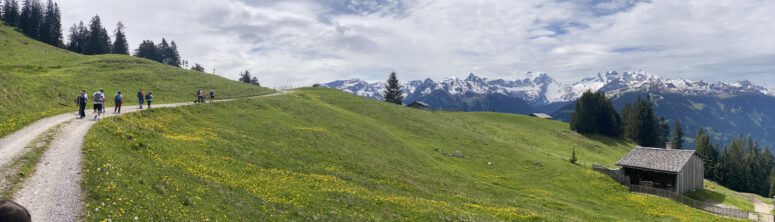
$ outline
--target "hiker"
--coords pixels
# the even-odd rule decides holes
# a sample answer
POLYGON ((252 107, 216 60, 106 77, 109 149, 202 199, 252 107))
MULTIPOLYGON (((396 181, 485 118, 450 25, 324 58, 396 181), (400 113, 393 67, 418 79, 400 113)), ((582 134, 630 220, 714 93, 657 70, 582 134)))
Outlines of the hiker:
POLYGON ((147 101, 147 108, 149 109, 151 108, 151 104, 153 99, 153 94, 154 93, 150 92, 145 96, 145 100, 147 101))
POLYGON ((145 95, 144 91, 141 89, 140 89, 137 94, 138 99, 139 103, 139 109, 142 109, 143 107, 143 106, 145 95))
POLYGON ((93 94, 93 107, 95 111, 96 114, 94 118, 95 120, 99 118, 104 112, 104 102, 105 98, 104 91, 105 90, 101 89, 93 94))
POLYGON ((204 93, 202 89, 199 89, 197 92, 197 103, 204 103, 204 93))
POLYGON ((27 210, 27 209, 15 202, 10 200, 2 200, 0 203, 0 221, 4 222, 8 221, 9 222, 31 222, 31 216, 27 210))
POLYGON ((211 89, 210 94, 209 92, 210 99, 211 104, 214 100, 215 98, 215 91, 211 89))
POLYGON ((115 95, 114 100, 115 104, 114 113, 115 114, 121 113, 121 108, 123 101, 123 97, 121 92, 119 90, 115 95))
POLYGON ((85 117, 86 115, 85 110, 88 100, 88 95, 86 92, 86 90, 82 90, 82 91, 79 95, 76 100, 76 102, 79 107, 79 112, 80 119, 86 118, 85 117))

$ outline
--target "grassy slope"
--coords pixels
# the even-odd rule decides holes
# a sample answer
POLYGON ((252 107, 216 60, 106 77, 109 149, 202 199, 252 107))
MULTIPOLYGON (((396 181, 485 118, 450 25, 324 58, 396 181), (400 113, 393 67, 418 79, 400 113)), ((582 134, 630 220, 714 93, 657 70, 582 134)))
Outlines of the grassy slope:
POLYGON ((74 100, 82 88, 91 93, 101 88, 105 89, 110 99, 116 91, 123 91, 127 100, 124 104, 133 104, 137 101, 135 94, 139 88, 155 93, 155 103, 163 103, 193 101, 193 96, 198 88, 215 89, 221 98, 255 95, 269 93, 268 89, 242 84, 214 75, 188 71, 164 65, 147 60, 123 55, 111 55, 85 56, 59 49, 31 39, 0 23, 0 87, 0 137, 43 117, 76 110, 74 100))
POLYGON ((491 221, 498 220, 607 221, 703 221, 725 220, 666 199, 630 193, 611 179, 590 170, 590 163, 613 163, 634 145, 622 141, 605 138, 588 138, 569 131, 566 123, 507 114, 429 112, 405 108, 324 89, 303 89, 289 95, 170 109, 158 109, 101 121, 88 135, 84 150, 86 160, 84 185, 87 192, 87 220, 94 221, 110 218, 123 221, 137 217, 141 220, 182 221, 211 219, 235 221, 333 220, 337 221, 400 220, 424 221, 453 220, 491 221), (573 147, 582 166, 572 165, 567 161, 573 147), (465 158, 448 157, 444 154, 461 151, 465 158))
MULTIPOLYGON (((749 194, 742 194, 722 186, 712 181, 705 180, 704 190, 699 190, 688 193, 686 195, 694 199, 714 203, 719 203, 730 206, 749 211, 754 211, 754 206, 749 194)), ((757 198, 765 199, 763 197, 753 194, 757 198)), ((767 203, 773 202, 770 200, 763 201, 767 203)))

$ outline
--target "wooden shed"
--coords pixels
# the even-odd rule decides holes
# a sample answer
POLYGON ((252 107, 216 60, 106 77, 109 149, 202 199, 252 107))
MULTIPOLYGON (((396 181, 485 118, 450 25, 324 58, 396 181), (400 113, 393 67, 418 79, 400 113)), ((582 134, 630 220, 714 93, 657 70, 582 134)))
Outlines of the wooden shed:
POLYGON ((409 107, 413 108, 426 110, 427 109, 430 107, 429 105, 423 102, 417 101, 414 102, 410 103, 410 104, 406 106, 409 107))
POLYGON ((623 168, 624 174, 630 178, 630 183, 636 185, 640 185, 669 190, 681 194, 694 190, 703 189, 704 167, 703 158, 693 150, 680 150, 670 149, 668 144, 668 149, 644 147, 637 147, 615 164, 623 168))

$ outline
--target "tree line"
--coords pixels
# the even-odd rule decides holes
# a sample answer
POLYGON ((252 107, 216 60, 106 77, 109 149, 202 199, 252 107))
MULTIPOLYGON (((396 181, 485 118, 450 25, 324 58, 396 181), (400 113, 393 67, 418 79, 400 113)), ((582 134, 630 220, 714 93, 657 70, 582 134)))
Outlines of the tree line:
POLYGON ((675 119, 673 127, 674 131, 671 135, 671 128, 668 122, 665 118, 658 118, 653 109, 653 104, 648 96, 645 98, 638 97, 635 102, 626 104, 622 109, 621 112, 617 112, 610 100, 605 96, 604 92, 596 92, 586 91, 576 103, 574 112, 571 117, 570 126, 571 130, 584 134, 598 134, 613 137, 618 137, 623 138, 645 147, 654 147, 665 148, 668 141, 672 143, 673 148, 678 149, 683 149, 683 130, 679 120, 675 119))
MULTIPOLYGON (((645 147, 665 147, 667 142, 671 142, 674 149, 683 149, 684 134, 680 121, 675 119, 672 134, 671 129, 666 118, 658 118, 653 109, 653 104, 649 97, 643 98, 637 98, 635 102, 626 104, 618 114, 603 92, 593 92, 588 91, 577 101, 575 109, 571 119, 570 128, 577 132, 585 134, 598 134, 623 138, 645 147)), ((695 151, 703 158, 705 165, 704 177, 736 191, 754 193, 765 196, 775 196, 775 159, 769 147, 760 145, 751 137, 746 138, 739 136, 726 145, 714 145, 711 141, 711 135, 701 128, 695 139, 695 151)))
MULTIPOLYGON (((20 6, 18 0, 0 0, 0 19, 7 25, 15 27, 21 32, 27 36, 42 42, 74 52, 86 55, 115 54, 129 55, 130 51, 124 24, 119 21, 115 29, 111 34, 105 28, 99 15, 93 16, 87 25, 82 21, 77 24, 73 24, 68 33, 68 42, 64 43, 61 21, 61 12, 58 4, 50 0, 44 5, 38 0, 24 0, 20 6)), ((150 59, 165 64, 178 67, 189 63, 181 58, 175 40, 168 43, 165 38, 158 45, 149 40, 144 40, 134 52, 134 56, 150 59)), ((204 68, 198 64, 192 70, 204 72, 204 68)))
POLYGON ((711 141, 709 133, 700 128, 696 137, 695 150, 703 159, 705 163, 705 178, 715 181, 724 186, 736 191, 754 193, 767 197, 775 195, 775 164, 775 158, 770 150, 770 146, 763 146, 757 142, 751 137, 746 138, 742 136, 737 137, 724 146, 714 145, 711 141))
POLYGON ((258 86, 260 86, 260 84, 258 79, 256 76, 252 76, 248 70, 244 70, 246 71, 240 73, 240 78, 237 80, 244 83, 251 84, 258 86))
POLYGON ((38 0, 24 0, 21 7, 16 0, 5 0, 0 6, 0 19, 7 25, 18 28, 22 33, 29 37, 48 44, 58 47, 63 47, 63 37, 61 29, 61 12, 57 3, 50 0, 44 5, 38 0))

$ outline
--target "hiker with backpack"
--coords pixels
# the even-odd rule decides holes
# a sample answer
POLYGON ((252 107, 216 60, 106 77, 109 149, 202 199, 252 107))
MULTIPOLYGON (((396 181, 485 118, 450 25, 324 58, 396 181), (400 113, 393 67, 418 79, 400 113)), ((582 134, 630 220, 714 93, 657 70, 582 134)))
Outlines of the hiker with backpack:
POLYGON ((211 91, 209 93, 210 99, 210 103, 212 103, 215 99, 215 92, 212 88, 211 91))
POLYGON ((115 94, 114 101, 115 103, 114 114, 118 114, 121 113, 121 109, 123 101, 123 97, 121 92, 119 91, 115 94))
POLYGON ((86 90, 82 90, 82 91, 76 99, 76 103, 79 107, 79 112, 80 119, 86 118, 85 117, 86 115, 85 110, 88 100, 88 95, 86 92, 86 90))
POLYGON ((204 95, 204 91, 201 89, 199 89, 196 94, 197 96, 196 104, 197 103, 203 103, 205 102, 204 95))
POLYGON ((149 110, 151 108, 151 104, 153 99, 153 94, 154 93, 150 92, 145 96, 145 100, 147 101, 147 106, 149 110))
POLYGON ((137 93, 137 95, 139 103, 139 109, 141 109, 142 111, 145 95, 144 91, 141 88, 137 93))
POLYGON ((104 112, 104 102, 105 98, 104 91, 105 90, 101 89, 93 94, 93 107, 95 111, 96 114, 94 118, 95 120, 99 118, 104 112))

